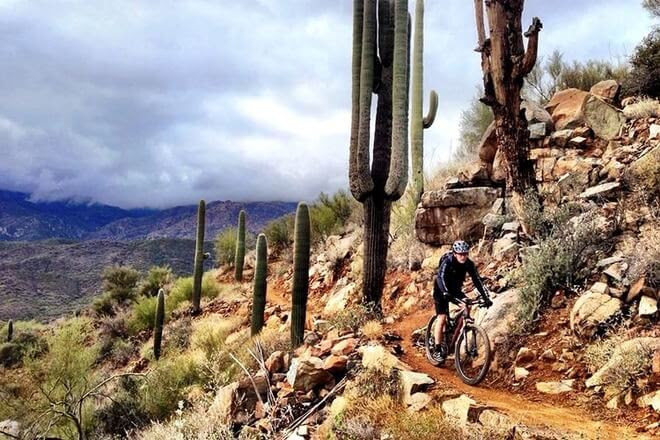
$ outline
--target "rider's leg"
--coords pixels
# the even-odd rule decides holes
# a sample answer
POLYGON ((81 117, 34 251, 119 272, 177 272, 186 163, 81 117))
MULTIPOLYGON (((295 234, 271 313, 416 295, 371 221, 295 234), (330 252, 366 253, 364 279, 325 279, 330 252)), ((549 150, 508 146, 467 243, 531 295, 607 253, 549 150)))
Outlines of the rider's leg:
POLYGON ((443 337, 446 323, 446 314, 437 314, 437 324, 434 330, 434 338, 436 345, 440 345, 444 341, 443 337))

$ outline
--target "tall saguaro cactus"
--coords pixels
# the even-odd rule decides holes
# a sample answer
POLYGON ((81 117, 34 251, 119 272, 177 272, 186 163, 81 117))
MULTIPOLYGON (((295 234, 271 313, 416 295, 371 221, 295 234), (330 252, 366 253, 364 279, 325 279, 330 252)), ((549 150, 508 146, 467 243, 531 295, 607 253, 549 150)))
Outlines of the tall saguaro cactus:
POLYGON ((475 0, 475 13, 478 42, 477 51, 481 53, 481 62, 485 94, 481 101, 492 108, 495 120, 495 126, 498 148, 502 151, 506 164, 507 184, 513 191, 515 211, 519 211, 521 197, 528 189, 535 189, 534 184, 533 168, 529 159, 529 134, 526 120, 520 111, 521 93, 524 77, 531 72, 536 62, 538 47, 538 37, 542 24, 538 17, 534 17, 531 25, 524 35, 528 38, 527 50, 524 46, 521 19, 525 0, 485 0, 489 34, 487 39, 484 21, 484 0, 475 0))
POLYGON ((423 46, 424 34, 423 30, 424 0, 416 0, 413 40, 412 69, 412 88, 410 124, 410 130, 412 177, 412 189, 415 202, 419 204, 424 188, 424 161, 423 130, 429 128, 434 122, 437 110, 438 100, 437 94, 433 89, 430 93, 428 114, 423 117, 423 46))
POLYGON ((408 177, 408 111, 410 23, 406 0, 354 0, 353 27, 352 84, 352 112, 349 163, 349 179, 351 192, 355 199, 363 204, 365 221, 364 236, 363 303, 379 311, 386 268, 391 202, 399 199, 405 191, 408 177), (370 129, 372 92, 378 96, 373 147, 373 160, 370 159, 370 129))
POLYGON ((197 225, 196 244, 193 279, 193 295, 192 299, 193 309, 193 314, 198 314, 201 310, 200 304, 201 300, 202 281, 203 273, 203 264, 205 257, 203 252, 203 248, 205 227, 205 200, 200 200, 198 208, 197 225))
POLYGON ((251 325, 251 335, 254 336, 260 332, 264 324, 264 312, 266 300, 267 288, 267 240, 265 234, 259 234, 256 246, 256 264, 253 291, 253 305, 251 325))
POLYGON ((9 320, 8 324, 7 325, 7 342, 11 342, 11 341, 13 337, 13 320, 9 320))
POLYGON ((293 347, 297 347, 302 344, 304 337, 304 332, 309 279, 310 233, 310 218, 308 206, 305 202, 300 202, 297 208, 295 221, 294 234, 294 264, 292 294, 291 329, 291 343, 293 347))
POLYGON ((162 337, 164 318, 164 293, 163 289, 159 289, 157 299, 157 303, 154 326, 154 348, 153 346, 154 357, 157 361, 159 359, 161 352, 162 337))
POLYGON ((245 253, 245 233, 246 215, 244 210, 241 210, 239 214, 238 228, 237 235, 236 245, 235 260, 235 279, 238 281, 242 281, 243 270, 245 253))

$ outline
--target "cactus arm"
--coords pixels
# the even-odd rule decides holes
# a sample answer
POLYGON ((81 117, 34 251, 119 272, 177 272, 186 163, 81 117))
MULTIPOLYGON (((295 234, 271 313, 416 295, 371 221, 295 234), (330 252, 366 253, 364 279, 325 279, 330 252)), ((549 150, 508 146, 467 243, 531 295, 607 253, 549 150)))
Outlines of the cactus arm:
POLYGON ((11 342, 11 341, 13 337, 13 320, 9 320, 8 324, 7 325, 7 342, 11 342))
POLYGON ((412 77, 410 127, 410 141, 412 176, 412 186, 415 200, 419 201, 423 192, 423 157, 424 153, 423 142, 423 133, 424 123, 422 114, 423 108, 423 25, 424 4, 423 0, 417 0, 415 8, 414 38, 414 43, 412 57, 412 77))
POLYGON ((265 234, 259 234, 256 246, 256 262, 253 291, 253 305, 251 325, 251 335, 254 336, 260 332, 264 324, 264 314, 267 291, 267 242, 265 234))
POLYGON ((192 308, 193 314, 198 314, 201 310, 200 304, 201 300, 201 288, 203 272, 203 266, 204 258, 203 249, 205 226, 205 200, 200 200, 198 207, 196 243, 193 278, 193 287, 192 308))
POLYGON ((164 318, 164 293, 163 289, 159 289, 157 300, 157 304, 155 316, 154 329, 154 345, 153 347, 154 357, 157 361, 159 359, 161 352, 162 337, 164 318))
POLYGON ((359 117, 358 140, 356 151, 356 162, 353 172, 350 176, 351 192, 358 201, 363 201, 374 188, 374 184, 370 170, 370 131, 372 90, 374 82, 374 62, 376 55, 376 0, 365 0, 363 12, 362 43, 362 52, 360 68, 359 117))
POLYGON ((294 348, 300 346, 304 339, 304 332, 309 278, 310 232, 310 219, 308 206, 305 202, 300 202, 297 209, 296 214, 294 236, 294 267, 292 293, 291 332, 291 343, 294 348))
POLYGON ((393 106, 392 113, 392 153, 389 174, 385 187, 385 192, 390 200, 397 200, 405 193, 408 177, 408 93, 409 75, 408 71, 409 61, 409 19, 406 0, 395 0, 395 25, 392 97, 393 106))
POLYGON ((438 96, 434 89, 432 90, 429 97, 429 107, 427 115, 423 118, 423 126, 425 130, 431 127, 435 119, 437 111, 438 103, 438 96))

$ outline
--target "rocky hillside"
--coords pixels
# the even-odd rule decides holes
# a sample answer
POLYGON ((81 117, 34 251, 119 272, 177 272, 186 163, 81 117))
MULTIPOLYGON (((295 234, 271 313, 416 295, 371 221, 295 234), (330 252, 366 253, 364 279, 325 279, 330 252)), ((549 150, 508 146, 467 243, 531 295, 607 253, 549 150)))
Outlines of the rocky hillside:
MULTIPOLYGON (((0 191, 0 241, 30 241, 56 238, 92 240, 132 240, 154 238, 194 238, 197 205, 180 206, 161 210, 125 210, 115 207, 97 204, 88 205, 71 202, 31 202, 28 194, 5 191, 0 191)), ((258 202, 244 203, 228 201, 216 201, 207 204, 207 236, 213 236, 223 229, 234 225, 239 211, 244 208, 250 220, 247 226, 249 230, 255 232, 259 230, 269 221, 289 213, 295 209, 295 204, 286 202, 258 202)))

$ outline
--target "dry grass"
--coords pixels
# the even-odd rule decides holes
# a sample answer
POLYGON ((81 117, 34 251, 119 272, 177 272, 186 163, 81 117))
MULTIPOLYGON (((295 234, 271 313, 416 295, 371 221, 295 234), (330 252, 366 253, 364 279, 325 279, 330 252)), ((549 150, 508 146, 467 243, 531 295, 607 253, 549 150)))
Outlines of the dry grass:
POLYGON ((378 340, 382 338, 383 334, 383 327, 379 321, 375 320, 370 320, 365 323, 362 327, 362 333, 367 339, 372 340, 378 340))
POLYGON ((472 163, 478 161, 478 156, 476 155, 466 157, 460 161, 453 160, 449 162, 440 163, 431 173, 425 176, 425 190, 440 190, 444 189, 445 184, 448 178, 459 175, 461 172, 465 172, 472 163))
POLYGON ((642 277, 646 277, 646 283, 651 287, 656 288, 660 287, 660 225, 656 222, 655 227, 648 229, 645 233, 641 234, 639 244, 634 255, 630 257, 629 262, 630 266, 628 276, 633 282, 642 277))
POLYGON ((660 117, 660 102, 651 98, 647 98, 637 102, 629 105, 624 108, 623 111, 624 116, 628 119, 634 119, 654 117, 660 117))

